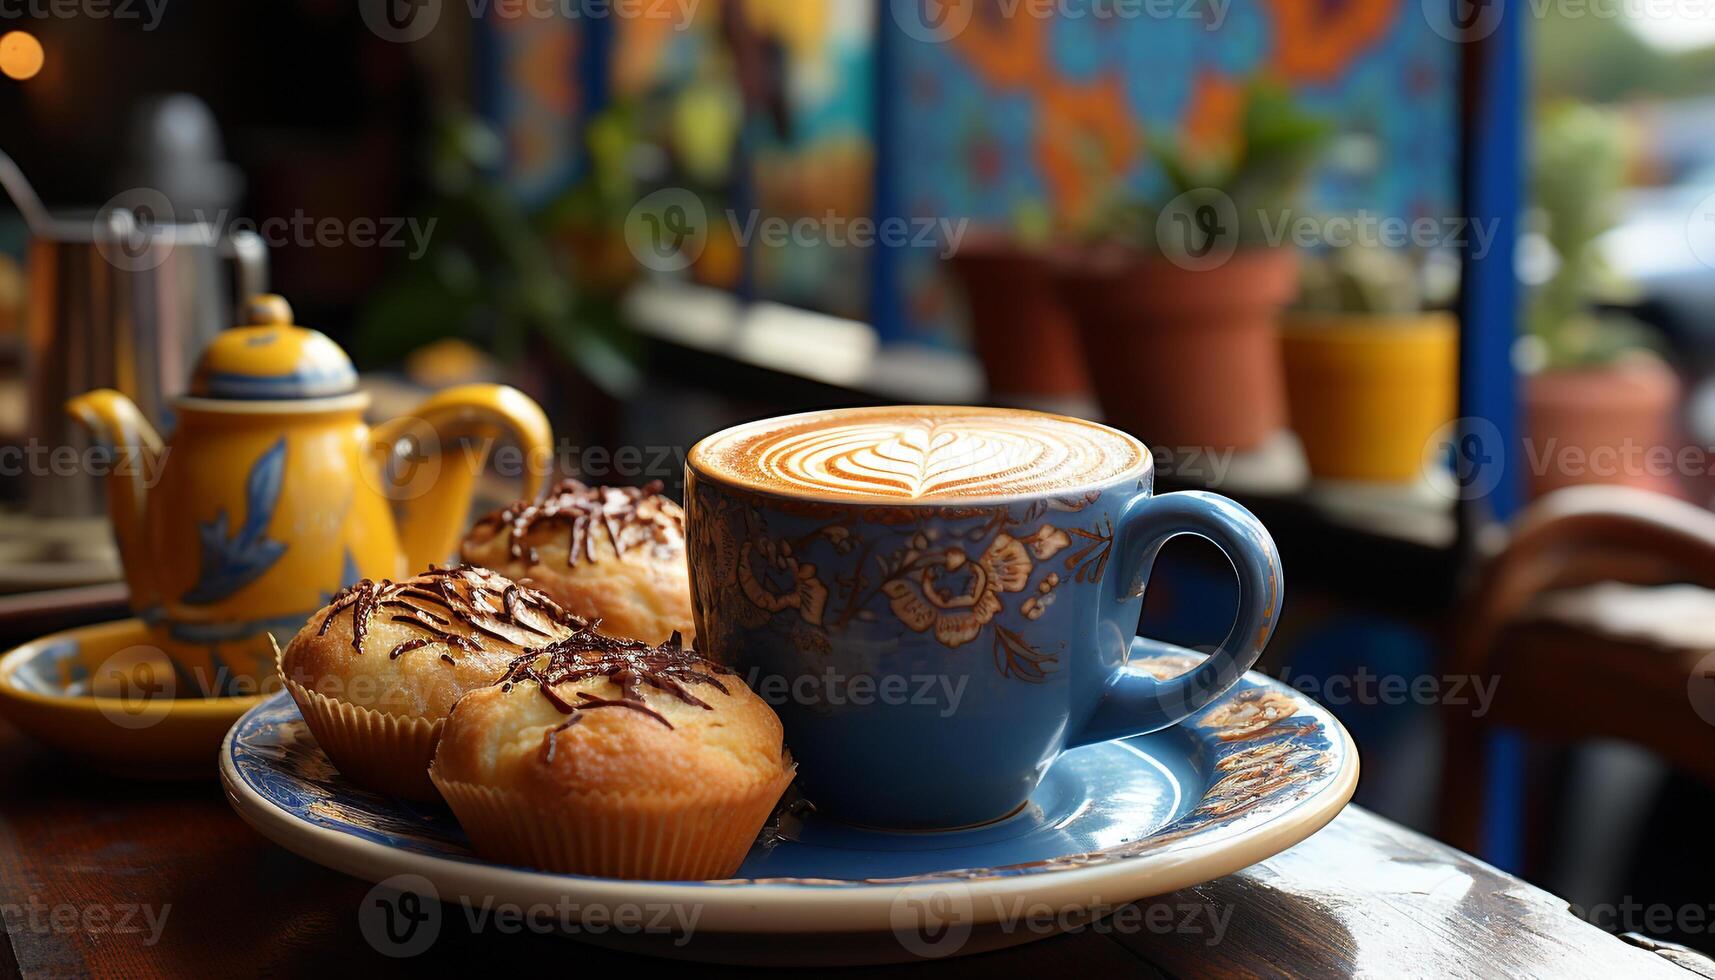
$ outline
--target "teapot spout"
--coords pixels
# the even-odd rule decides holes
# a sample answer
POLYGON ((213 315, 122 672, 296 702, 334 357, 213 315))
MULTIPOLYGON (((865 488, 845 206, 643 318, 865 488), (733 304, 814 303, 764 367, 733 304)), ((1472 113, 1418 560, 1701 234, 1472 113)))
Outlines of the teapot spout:
POLYGON ((163 456, 163 441, 134 403, 120 392, 104 388, 74 398, 65 405, 69 414, 89 429, 93 437, 113 447, 114 455, 108 479, 108 508, 130 591, 132 608, 145 609, 156 602, 143 540, 144 514, 150 475, 157 473, 163 456))

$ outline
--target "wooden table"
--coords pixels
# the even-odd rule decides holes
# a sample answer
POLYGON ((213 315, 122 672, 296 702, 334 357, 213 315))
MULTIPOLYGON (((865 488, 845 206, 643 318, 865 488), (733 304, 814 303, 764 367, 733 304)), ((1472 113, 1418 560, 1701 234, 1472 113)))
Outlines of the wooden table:
MULTIPOLYGON (((473 932, 464 915, 445 914, 427 959, 389 959, 364 940, 357 912, 370 886, 300 859, 256 835, 229 809, 216 783, 137 783, 71 768, 0 721, 0 903, 8 941, 0 946, 0 975, 47 977, 93 974, 106 976, 411 975, 466 966, 488 973, 562 963, 583 973, 644 963, 640 958, 542 935, 473 932)), ((999 976, 1448 975, 1595 977, 1694 976, 1670 962, 1677 950, 1648 951, 1575 918, 1561 900, 1442 845, 1353 806, 1313 839, 1239 874, 1144 903, 1131 928, 1092 928, 999 952, 897 967, 836 970, 831 973, 990 977, 999 976)), ((697 976, 747 976, 755 971, 696 966, 697 976)))

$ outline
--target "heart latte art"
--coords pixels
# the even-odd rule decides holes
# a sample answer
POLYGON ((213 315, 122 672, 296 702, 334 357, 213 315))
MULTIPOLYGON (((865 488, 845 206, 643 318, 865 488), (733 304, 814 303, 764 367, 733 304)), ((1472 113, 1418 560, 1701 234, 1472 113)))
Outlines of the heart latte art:
POLYGON ((710 476, 764 490, 820 496, 900 500, 1010 496, 1096 486, 1145 468, 1147 456, 1137 440, 1101 425, 1063 417, 1015 410, 937 407, 895 408, 891 407, 820 412, 752 423, 713 435, 692 449, 691 465, 710 476))

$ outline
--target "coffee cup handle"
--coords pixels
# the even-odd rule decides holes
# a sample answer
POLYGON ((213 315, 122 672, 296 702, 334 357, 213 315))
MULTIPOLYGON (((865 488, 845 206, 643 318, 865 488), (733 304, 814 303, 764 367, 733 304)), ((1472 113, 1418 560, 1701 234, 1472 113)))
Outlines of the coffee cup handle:
POLYGON ((1232 687, 1259 658, 1276 625, 1284 593, 1283 571, 1275 543, 1265 528, 1246 508, 1227 498, 1200 490, 1138 497, 1119 520, 1111 590, 1102 601, 1127 601, 1141 596, 1158 553, 1168 541, 1182 534, 1198 535, 1214 543, 1232 563, 1239 581, 1238 610, 1232 629, 1216 651, 1203 662, 1176 677, 1160 679, 1128 662, 1180 649, 1170 645, 1139 638, 1133 641, 1127 665, 1120 666, 1108 680, 1101 700, 1085 728, 1068 741, 1067 748, 1162 730, 1201 710, 1232 687))

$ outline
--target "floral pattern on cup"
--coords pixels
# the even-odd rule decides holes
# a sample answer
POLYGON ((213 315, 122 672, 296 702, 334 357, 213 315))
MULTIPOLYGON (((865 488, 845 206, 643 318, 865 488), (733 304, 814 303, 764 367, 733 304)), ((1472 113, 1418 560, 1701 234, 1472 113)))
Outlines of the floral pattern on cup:
POLYGON ((911 632, 932 635, 947 652, 985 641, 1002 676, 1039 684, 1058 666, 1059 655, 1033 644, 1020 630, 1000 623, 1004 613, 1016 612, 1026 624, 1040 619, 1053 605, 1056 589, 1069 578, 1079 582, 1099 580, 1111 552, 1114 534, 1111 519, 1086 529, 1067 516, 1083 511, 1100 496, 1091 494, 1036 503, 1019 513, 1005 507, 871 508, 853 518, 851 508, 822 510, 813 502, 802 502, 795 517, 809 518, 808 529, 781 536, 770 528, 771 511, 709 494, 691 531, 715 558, 716 579, 739 584, 737 589, 701 584, 704 603, 719 603, 723 617, 745 629, 775 628, 791 634, 798 649, 829 650, 828 636, 860 623, 891 621, 911 632), (860 557, 854 572, 826 575, 809 556, 816 547, 860 557))

